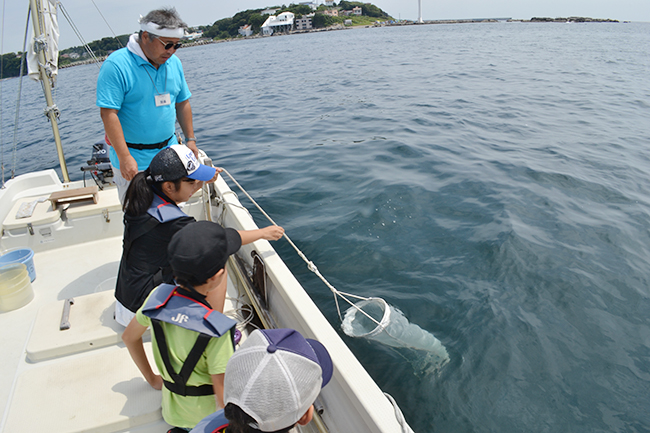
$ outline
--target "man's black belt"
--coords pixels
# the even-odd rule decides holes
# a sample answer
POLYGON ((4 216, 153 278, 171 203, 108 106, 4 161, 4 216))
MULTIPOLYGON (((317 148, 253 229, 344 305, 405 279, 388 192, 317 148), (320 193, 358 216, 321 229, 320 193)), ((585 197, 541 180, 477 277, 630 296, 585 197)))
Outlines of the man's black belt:
POLYGON ((152 144, 150 144, 126 143, 128 148, 130 148, 140 150, 144 150, 161 149, 167 146, 167 145, 169 141, 173 136, 173 135, 167 139, 161 142, 152 144))

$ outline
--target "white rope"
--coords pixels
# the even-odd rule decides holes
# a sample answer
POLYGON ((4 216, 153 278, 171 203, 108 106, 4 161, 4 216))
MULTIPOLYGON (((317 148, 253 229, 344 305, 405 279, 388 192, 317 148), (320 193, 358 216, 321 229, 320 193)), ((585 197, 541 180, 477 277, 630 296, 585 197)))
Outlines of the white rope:
POLYGON ((393 397, 389 394, 384 392, 384 394, 393 406, 395 413, 396 418, 402 429, 402 433, 415 433, 407 423, 399 407, 393 397))
MULTIPOLYGON (((354 303, 347 298, 346 296, 352 297, 361 300, 370 300, 370 298, 339 291, 321 274, 315 264, 307 258, 305 254, 300 250, 288 236, 285 231, 283 237, 285 238, 307 265, 307 268, 317 276, 330 290, 333 293, 339 319, 343 321, 338 300, 339 297, 345 301, 351 306, 363 314, 378 326, 382 326, 381 323, 364 311, 354 303)), ((257 208, 272 224, 278 226, 275 222, 257 203, 248 193, 225 168, 221 168, 235 184, 257 208)))
POLYGON ((232 301, 235 305, 235 309, 226 310, 223 314, 237 321, 237 327, 241 332, 249 325, 258 328, 253 322, 255 317, 255 313, 253 307, 245 303, 242 298, 244 297, 243 293, 240 297, 236 298, 228 297, 227 295, 226 299, 232 301))

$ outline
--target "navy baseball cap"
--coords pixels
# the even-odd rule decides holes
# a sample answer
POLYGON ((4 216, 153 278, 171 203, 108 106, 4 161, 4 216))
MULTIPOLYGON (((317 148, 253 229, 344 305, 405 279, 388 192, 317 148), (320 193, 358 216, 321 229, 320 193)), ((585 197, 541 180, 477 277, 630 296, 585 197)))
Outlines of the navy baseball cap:
POLYGON ((225 267, 228 257, 238 251, 241 246, 241 238, 238 232, 231 228, 224 228, 218 224, 210 221, 198 221, 188 224, 174 234, 168 246, 169 261, 175 278, 187 281, 205 281, 225 267))

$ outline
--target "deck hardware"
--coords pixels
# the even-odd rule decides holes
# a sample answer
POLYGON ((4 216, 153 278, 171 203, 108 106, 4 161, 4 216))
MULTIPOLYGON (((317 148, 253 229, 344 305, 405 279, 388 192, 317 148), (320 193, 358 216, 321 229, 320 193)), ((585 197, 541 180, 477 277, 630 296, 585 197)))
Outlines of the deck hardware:
POLYGON ((253 260, 252 282, 261 298, 264 302, 264 307, 268 308, 268 297, 266 289, 266 278, 265 265, 260 255, 254 250, 251 253, 253 260))
POLYGON ((31 235, 33 236, 34 235, 34 231, 32 223, 27 223, 27 228, 30 234, 31 235))
POLYGON ((102 214, 104 217, 106 222, 109 223, 110 223, 110 219, 109 212, 107 208, 106 208, 102 210, 102 214))
POLYGON ((320 415, 322 415, 324 412, 324 407, 323 403, 320 398, 320 396, 319 396, 314 403, 314 408, 316 412, 320 415))
POLYGON ((233 281, 238 287, 243 289, 251 302, 251 304, 254 308, 256 313, 265 329, 273 329, 278 328, 277 323, 268 310, 262 305, 263 301, 257 291, 253 286, 251 279, 247 276, 249 275, 247 267, 243 259, 236 254, 229 257, 228 263, 229 267, 228 270, 229 274, 233 276, 233 281))
POLYGON ((74 299, 72 298, 67 298, 64 302, 63 310, 62 315, 60 326, 60 330, 65 330, 69 329, 71 325, 70 324, 69 320, 70 308, 73 303, 74 305, 74 299))
MULTIPOLYGON (((217 194, 215 186, 213 182, 205 183, 208 187, 209 195, 210 199, 214 200, 217 196, 217 194)), ((204 158, 203 162, 202 163, 207 166, 212 167, 214 167, 212 160, 209 158, 204 158)))

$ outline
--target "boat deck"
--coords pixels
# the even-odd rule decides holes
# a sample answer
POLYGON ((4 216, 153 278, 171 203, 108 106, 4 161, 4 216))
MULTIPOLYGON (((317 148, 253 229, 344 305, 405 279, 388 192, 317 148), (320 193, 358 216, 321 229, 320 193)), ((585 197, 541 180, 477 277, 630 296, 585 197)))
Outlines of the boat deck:
POLYGON ((131 423, 128 400, 135 398, 148 401, 142 409, 143 425, 160 418, 160 396, 140 377, 120 339, 122 328, 113 321, 112 312, 114 302, 112 295, 121 255, 121 236, 36 253, 33 260, 37 276, 33 282, 34 298, 27 306, 0 315, 3 332, 3 349, 0 353, 0 361, 8 374, 0 375, 0 404, 3 408, 2 431, 119 431, 130 425, 119 425, 119 421, 131 423), (63 302, 67 297, 78 300, 70 308, 70 330, 59 331, 63 302), (116 405, 123 405, 112 417, 105 412, 116 409, 116 405), (83 334, 89 328, 102 336, 83 334), (101 312, 100 316, 88 315, 88 307, 93 312, 101 312), (62 267, 61 257, 65 257, 66 266, 62 267))
MULTIPOLYGON (((168 426, 162 420, 160 409, 160 392, 153 389, 143 379, 121 341, 122 327, 113 320, 114 302, 113 291, 121 253, 121 236, 34 254, 34 263, 38 277, 32 284, 35 296, 29 304, 17 310, 0 314, 0 323, 5 330, 3 340, 3 349, 0 353, 0 361, 7 371, 17 373, 0 375, 0 403, 4 409, 2 432, 32 431, 145 432, 164 432, 168 426), (75 299, 70 308, 70 328, 63 331, 59 329, 64 303, 69 298, 75 299), (61 256, 71 265, 61 269, 61 256)), ((224 309, 232 311, 236 309, 235 300, 238 295, 229 280, 229 298, 224 309)), ((151 343, 146 343, 147 351, 151 343)))

